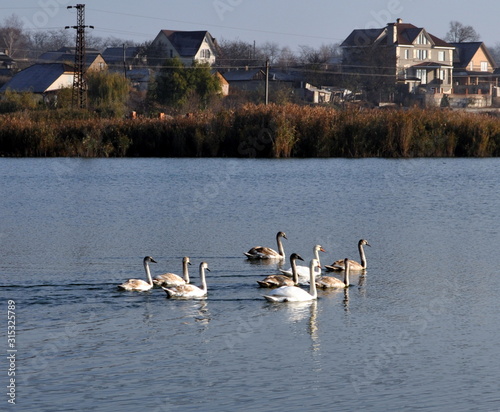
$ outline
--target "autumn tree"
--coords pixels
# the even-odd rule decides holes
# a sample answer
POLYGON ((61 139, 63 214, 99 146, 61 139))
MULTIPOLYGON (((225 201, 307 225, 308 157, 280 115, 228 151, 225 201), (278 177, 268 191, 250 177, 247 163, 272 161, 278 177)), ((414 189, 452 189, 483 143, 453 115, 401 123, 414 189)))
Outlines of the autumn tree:
POLYGON ((449 26, 450 28, 448 32, 445 37, 446 41, 451 43, 476 42, 480 40, 480 36, 475 30, 472 26, 467 26, 457 21, 451 21, 449 26))

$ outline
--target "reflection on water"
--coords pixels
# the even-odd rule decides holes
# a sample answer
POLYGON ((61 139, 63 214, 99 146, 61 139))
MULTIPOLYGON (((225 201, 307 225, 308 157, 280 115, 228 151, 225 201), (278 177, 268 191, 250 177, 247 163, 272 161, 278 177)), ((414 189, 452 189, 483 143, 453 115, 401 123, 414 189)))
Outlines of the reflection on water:
MULTIPOLYGON (((358 410, 448 410, 495 410, 498 399, 495 383, 500 380, 498 366, 500 355, 498 324, 500 279, 495 270, 500 264, 490 245, 499 243, 500 163, 497 159, 417 159, 409 161, 374 159, 347 160, 332 159, 226 162, 222 159, 0 159, 1 226, 0 239, 2 296, 18 301, 19 345, 27 360, 19 370, 23 390, 18 392, 24 411, 55 410, 59 404, 66 410, 135 411, 140 409, 171 411, 303 411, 306 404, 318 410, 358 410), (370 238, 369 273, 351 274, 351 288, 336 290, 318 290, 318 301, 277 304, 266 303, 256 281, 279 271, 288 261, 248 261, 242 254, 254 243, 270 244, 278 230, 286 230, 285 252, 297 252, 308 262, 314 244, 320 244, 328 251, 323 261, 352 254, 354 244, 361 238, 370 238), (209 261, 208 295, 205 300, 172 300, 159 288, 146 293, 118 293, 115 285, 142 274, 141 259, 150 254, 159 262, 152 276, 179 265, 179 258, 188 254, 194 264, 209 261), (194 199, 205 193, 211 194, 194 208, 194 199)), ((200 284, 195 272, 193 283, 200 284)))

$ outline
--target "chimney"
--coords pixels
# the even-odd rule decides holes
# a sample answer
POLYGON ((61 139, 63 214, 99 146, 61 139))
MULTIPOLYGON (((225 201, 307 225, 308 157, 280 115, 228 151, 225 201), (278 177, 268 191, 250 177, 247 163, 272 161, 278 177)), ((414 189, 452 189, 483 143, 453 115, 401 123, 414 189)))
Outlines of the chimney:
POLYGON ((397 41, 397 30, 396 23, 388 23, 387 26, 387 44, 392 45, 390 44, 395 44, 397 41))
POLYGON ((404 21, 400 18, 399 17, 396 21, 396 24, 402 24, 403 22, 404 21))

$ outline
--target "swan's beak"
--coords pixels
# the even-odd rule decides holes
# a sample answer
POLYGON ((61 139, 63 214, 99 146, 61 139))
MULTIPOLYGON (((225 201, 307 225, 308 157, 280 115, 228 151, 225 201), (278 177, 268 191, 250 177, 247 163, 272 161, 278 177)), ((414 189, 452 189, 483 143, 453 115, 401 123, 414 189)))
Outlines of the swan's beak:
POLYGON ((192 265, 192 263, 190 262, 186 262, 189 264, 187 265, 192 265))
POLYGON ((150 261, 150 262, 155 263, 157 263, 157 261, 155 261, 155 260, 151 258, 150 261))
POLYGON ((210 270, 207 266, 205 269, 210 272, 210 270))
POLYGON ((325 249, 321 247, 320 250, 321 252, 325 252, 326 254, 326 250, 325 249))
POLYGON ((366 241, 366 246, 372 247, 371 246, 368 242, 367 243, 366 241))

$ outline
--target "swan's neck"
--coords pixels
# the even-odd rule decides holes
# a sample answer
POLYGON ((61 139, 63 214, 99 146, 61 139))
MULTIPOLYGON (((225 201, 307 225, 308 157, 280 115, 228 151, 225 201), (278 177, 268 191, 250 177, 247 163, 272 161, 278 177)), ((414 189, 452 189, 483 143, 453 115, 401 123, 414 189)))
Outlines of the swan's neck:
POLYGON ((320 264, 319 249, 315 248, 314 249, 315 260, 316 259, 318 260, 318 264, 320 264))
POLYGON ((205 271, 203 267, 200 267, 200 272, 201 284, 201 288, 203 292, 207 292, 207 287, 205 275, 205 271))
POLYGON ((366 268, 367 264, 364 249, 362 244, 359 244, 358 247, 360 256, 361 264, 363 268, 366 268))
POLYGON ((183 277, 186 283, 189 283, 190 279, 189 280, 189 275, 188 262, 183 262, 183 277))
POLYGON ((277 236, 277 241, 278 251, 281 257, 284 258, 285 256, 284 248, 282 243, 281 236, 277 236))
POLYGON ((350 264, 346 263, 344 275, 344 281, 345 287, 348 287, 350 282, 349 275, 350 270, 349 265, 350 264))
POLYGON ((311 266, 310 269, 310 290, 309 292, 311 296, 315 299, 317 298, 317 291, 315 281, 315 267, 311 266))
POLYGON ((144 266, 146 274, 148 279, 148 283, 151 285, 153 285, 153 282, 148 262, 144 262, 144 266))
POLYGON ((293 282, 296 286, 298 283, 298 276, 297 272, 296 263, 295 259, 292 259, 291 262, 292 276, 293 282))

